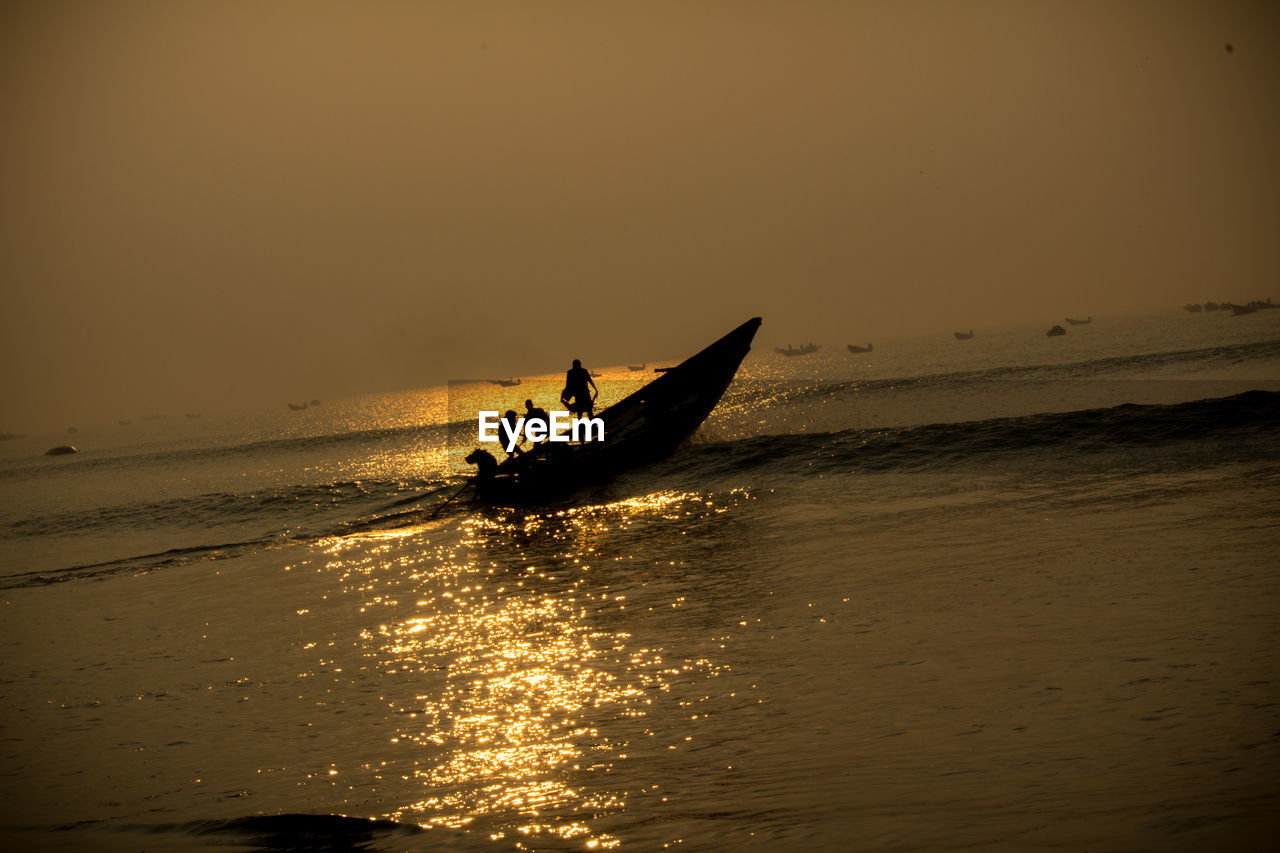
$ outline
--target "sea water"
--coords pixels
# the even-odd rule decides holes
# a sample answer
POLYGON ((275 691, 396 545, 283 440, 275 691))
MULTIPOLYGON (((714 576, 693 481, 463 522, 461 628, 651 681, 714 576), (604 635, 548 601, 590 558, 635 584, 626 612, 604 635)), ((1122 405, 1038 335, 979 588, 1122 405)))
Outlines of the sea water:
MULTIPOLYGON (((183 418, 81 430, 78 456, 42 457, 62 437, 39 436, 0 443, 0 831, 12 845, 61 849, 275 848, 403 850, 770 849, 1254 849, 1275 836, 1280 702, 1275 673, 1280 566, 1280 311, 1246 316, 1170 314, 1097 320, 1056 339, 1030 328, 891 342, 858 356, 832 344, 813 355, 786 359, 761 341, 696 439, 667 459, 548 508, 490 509, 457 497, 474 426, 450 416, 474 402, 501 409, 553 403, 559 377, 528 378, 521 386, 427 389, 237 418, 183 418)), ((618 366, 597 380, 607 402, 653 378, 618 366)))

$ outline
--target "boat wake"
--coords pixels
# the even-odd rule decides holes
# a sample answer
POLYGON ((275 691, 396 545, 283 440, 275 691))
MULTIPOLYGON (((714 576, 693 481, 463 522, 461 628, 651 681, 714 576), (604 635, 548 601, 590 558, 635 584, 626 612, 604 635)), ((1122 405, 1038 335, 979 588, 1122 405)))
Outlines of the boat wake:
POLYGON ((177 547, 52 570, 16 572, 0 578, 0 589, 35 587, 125 573, 138 574, 293 546, 330 538, 407 527, 439 518, 464 481, 444 478, 434 480, 310 485, 258 494, 211 494, 194 498, 105 508, 95 513, 44 516, 12 522, 5 534, 16 537, 44 536, 53 533, 109 531, 124 526, 158 526, 166 522, 191 522, 195 528, 240 532, 269 525, 271 529, 257 535, 177 547))

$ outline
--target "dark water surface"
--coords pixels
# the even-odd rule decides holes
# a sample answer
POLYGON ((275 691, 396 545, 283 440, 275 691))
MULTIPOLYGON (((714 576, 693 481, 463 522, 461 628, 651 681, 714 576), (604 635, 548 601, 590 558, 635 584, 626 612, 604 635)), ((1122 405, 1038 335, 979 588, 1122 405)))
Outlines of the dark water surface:
POLYGON ((200 433, 88 440, 82 456, 51 460, 7 446, 1 469, 0 713, 3 787, 0 826, 14 844, 59 848, 428 849, 1259 849, 1275 835, 1280 696, 1274 677, 1280 538, 1280 324, 1213 328, 1172 315, 1072 330, 1070 351, 1010 332, 981 348, 924 341, 855 358, 825 351, 797 365, 760 347, 696 442, 665 461, 556 508, 521 512, 442 502, 458 485, 438 391, 351 402, 300 419, 199 424, 200 433))

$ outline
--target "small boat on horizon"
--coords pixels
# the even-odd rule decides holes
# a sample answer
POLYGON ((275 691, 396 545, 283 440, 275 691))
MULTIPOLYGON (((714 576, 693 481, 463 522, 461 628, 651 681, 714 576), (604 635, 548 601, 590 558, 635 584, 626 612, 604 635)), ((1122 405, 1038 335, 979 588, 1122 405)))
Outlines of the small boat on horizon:
POLYGON ((489 383, 503 387, 511 387, 520 385, 522 380, 519 378, 510 378, 506 379, 488 379, 489 383))
POLYGON ((1087 319, 1083 320, 1070 318, 1065 318, 1066 322, 1070 325, 1081 325, 1090 324, 1092 321, 1092 316, 1090 315, 1087 319))
POLYGON ((1046 335, 1052 337, 1066 335, 1066 329, 1058 325, 1054 325, 1047 331, 1046 335))
POLYGON ((647 365, 643 363, 638 366, 627 364, 628 370, 635 372, 643 371, 647 365))
POLYGON ((850 344, 846 345, 849 352, 857 354, 862 353, 873 352, 873 344, 869 343, 866 347, 862 347, 850 344))
POLYGON ((811 354, 819 350, 820 346, 811 342, 801 347, 795 349, 789 344, 785 349, 780 347, 775 347, 775 352, 784 356, 791 357, 811 354))
POLYGON ((974 333, 972 329, 968 333, 960 332, 954 332, 955 340, 968 340, 974 338, 974 333))
POLYGON ((294 404, 290 402, 287 404, 289 409, 293 411, 301 411, 307 409, 307 403, 299 404, 294 404))
POLYGON ((1263 310, 1276 308, 1277 306, 1273 304, 1270 298, 1264 301, 1254 300, 1243 306, 1228 303, 1236 316, 1254 313, 1259 310, 1263 310))

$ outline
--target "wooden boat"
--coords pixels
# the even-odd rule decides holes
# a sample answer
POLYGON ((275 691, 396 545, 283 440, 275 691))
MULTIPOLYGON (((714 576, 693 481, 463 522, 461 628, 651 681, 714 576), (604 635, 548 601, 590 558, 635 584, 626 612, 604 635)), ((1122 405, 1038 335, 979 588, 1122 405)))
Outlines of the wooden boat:
POLYGON ((873 352, 873 344, 869 343, 866 347, 862 347, 850 344, 846 345, 849 352, 857 354, 862 353, 873 352))
POLYGON ((584 486, 603 481, 620 472, 667 455, 694 433, 719 401, 749 349, 762 320, 755 317, 696 354, 595 416, 604 422, 604 440, 578 443, 544 442, 525 453, 510 458, 474 480, 478 499, 501 505, 522 505, 543 503, 560 498, 584 486))
POLYGON ((955 340, 968 340, 973 338, 975 333, 971 329, 968 333, 960 332, 954 332, 955 340))
POLYGON ((286 404, 291 411, 301 411, 307 409, 307 403, 299 404, 294 404, 290 402, 286 404))
POLYGON ((1087 319, 1083 320, 1070 318, 1065 318, 1065 321, 1070 325, 1083 325, 1088 324, 1092 322, 1091 314, 1087 319))
POLYGON ((775 347, 775 352, 790 357, 810 354, 820 350, 820 345, 810 343, 798 348, 792 348, 789 344, 787 348, 775 347))
POLYGON ((1202 306, 1199 304, 1188 304, 1184 306, 1185 310, 1191 313, 1197 313, 1202 311, 1202 306))
POLYGON ((627 365, 628 370, 635 372, 643 371, 645 369, 646 365, 643 363, 639 365, 627 365))
POLYGON ((1046 332, 1047 336, 1061 336, 1066 334, 1066 330, 1062 326, 1054 325, 1046 332))
POLYGON ((492 384, 504 387, 511 387, 520 385, 522 380, 519 378, 510 378, 508 379, 489 379, 488 381, 492 384))

